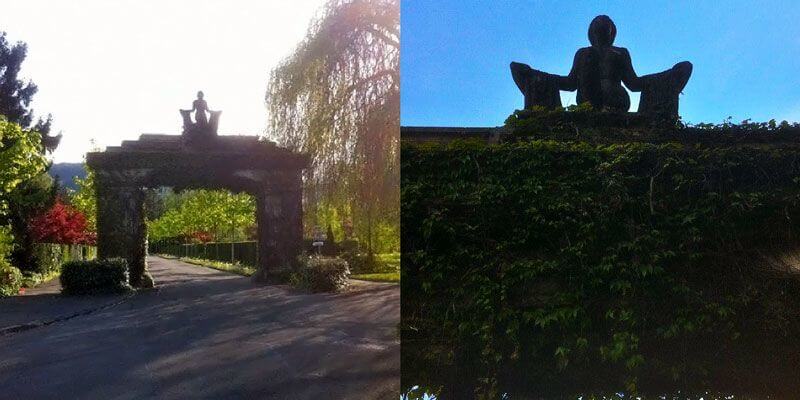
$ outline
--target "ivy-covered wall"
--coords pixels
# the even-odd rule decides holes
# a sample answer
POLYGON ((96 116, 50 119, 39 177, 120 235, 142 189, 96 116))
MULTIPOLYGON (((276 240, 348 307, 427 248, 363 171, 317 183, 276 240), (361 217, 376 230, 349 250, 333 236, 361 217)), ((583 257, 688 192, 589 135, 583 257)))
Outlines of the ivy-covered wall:
POLYGON ((800 391, 800 236, 800 126, 773 123, 691 127, 630 120, 636 116, 577 112, 521 112, 508 118, 504 143, 491 145, 484 142, 404 143, 402 149, 402 383, 405 389, 418 384, 444 398, 499 398, 501 393, 572 399, 579 395, 625 393, 656 394, 734 394, 787 399, 800 391))

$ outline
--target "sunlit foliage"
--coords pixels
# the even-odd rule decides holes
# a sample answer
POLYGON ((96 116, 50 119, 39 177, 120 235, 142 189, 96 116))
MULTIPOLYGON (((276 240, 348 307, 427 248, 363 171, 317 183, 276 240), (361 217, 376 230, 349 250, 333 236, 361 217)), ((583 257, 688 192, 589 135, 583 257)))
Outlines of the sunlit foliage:
POLYGON ((399 128, 399 9, 397 0, 330 0, 317 19, 312 22, 307 35, 294 52, 271 72, 266 98, 269 114, 268 136, 283 145, 310 155, 313 163, 305 181, 307 228, 327 222, 339 230, 346 220, 351 219, 355 233, 372 252, 377 245, 379 228, 392 231, 391 246, 399 245, 399 128), (340 221, 321 221, 316 207, 331 207, 337 211, 340 221))
POLYGON ((21 184, 34 178, 43 172, 48 162, 41 152, 41 145, 38 135, 32 135, 25 131, 17 124, 8 121, 0 116, 0 165, 3 165, 0 169, 0 215, 8 211, 9 194, 21 184))
POLYGON ((164 201, 166 210, 160 218, 148 222, 148 236, 151 241, 169 238, 183 237, 189 238, 199 233, 209 233, 215 241, 233 241, 246 240, 255 224, 255 199, 251 196, 243 193, 237 194, 221 190, 194 190, 176 194, 167 195, 164 201))
POLYGON ((94 183, 94 173, 91 169, 84 166, 86 173, 85 179, 76 178, 74 179, 78 189, 70 194, 70 202, 73 207, 81 212, 86 217, 86 230, 92 232, 96 232, 96 213, 97 207, 94 183))

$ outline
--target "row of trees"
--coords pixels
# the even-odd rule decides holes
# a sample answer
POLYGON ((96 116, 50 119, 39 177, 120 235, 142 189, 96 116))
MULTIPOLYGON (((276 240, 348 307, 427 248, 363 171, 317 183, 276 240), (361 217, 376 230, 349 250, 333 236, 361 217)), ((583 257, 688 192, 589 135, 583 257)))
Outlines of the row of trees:
POLYGON ((271 72, 266 95, 269 115, 268 136, 282 145, 310 155, 312 164, 305 181, 307 227, 332 225, 335 232, 342 232, 351 221, 355 234, 369 251, 397 251, 399 247, 399 89, 399 5, 397 0, 329 0, 319 18, 311 23, 307 36, 292 54, 271 72))
POLYGON ((193 241, 232 241, 255 240, 255 200, 252 196, 242 193, 237 194, 221 190, 192 190, 179 193, 162 192, 144 204, 148 210, 148 236, 151 241, 167 239, 181 239, 193 241), (160 215, 150 213, 155 209, 164 210, 160 215))

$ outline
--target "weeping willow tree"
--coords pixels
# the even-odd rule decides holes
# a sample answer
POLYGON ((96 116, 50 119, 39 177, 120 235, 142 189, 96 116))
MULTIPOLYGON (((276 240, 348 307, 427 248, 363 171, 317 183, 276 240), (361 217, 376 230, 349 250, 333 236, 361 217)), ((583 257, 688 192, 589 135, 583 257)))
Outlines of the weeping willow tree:
POLYGON ((351 219, 355 233, 373 251, 379 237, 384 251, 388 240, 392 251, 399 247, 399 4, 399 0, 330 0, 316 19, 312 22, 306 37, 291 55, 272 71, 266 95, 269 116, 268 135, 279 144, 310 155, 312 160, 306 179, 306 213, 309 227, 318 224, 340 225, 345 221, 331 221, 330 214, 351 219))

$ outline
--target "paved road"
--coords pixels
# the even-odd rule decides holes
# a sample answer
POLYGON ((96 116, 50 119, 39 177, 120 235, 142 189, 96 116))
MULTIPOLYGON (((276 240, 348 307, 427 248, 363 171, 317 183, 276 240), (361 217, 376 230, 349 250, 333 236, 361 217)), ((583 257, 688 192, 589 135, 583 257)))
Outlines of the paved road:
MULTIPOLYGON (((361 285, 355 292, 340 294, 305 294, 283 287, 253 284, 249 279, 172 260, 149 258, 150 268, 159 285, 157 290, 140 293, 94 312, 44 326, 0 337, 0 399, 148 399, 387 399, 399 397, 400 347, 397 332, 400 314, 399 286, 383 284, 361 285)), ((15 300, 33 299, 38 296, 26 296, 15 300)), ((6 304, 0 301, 0 315, 6 304)))

